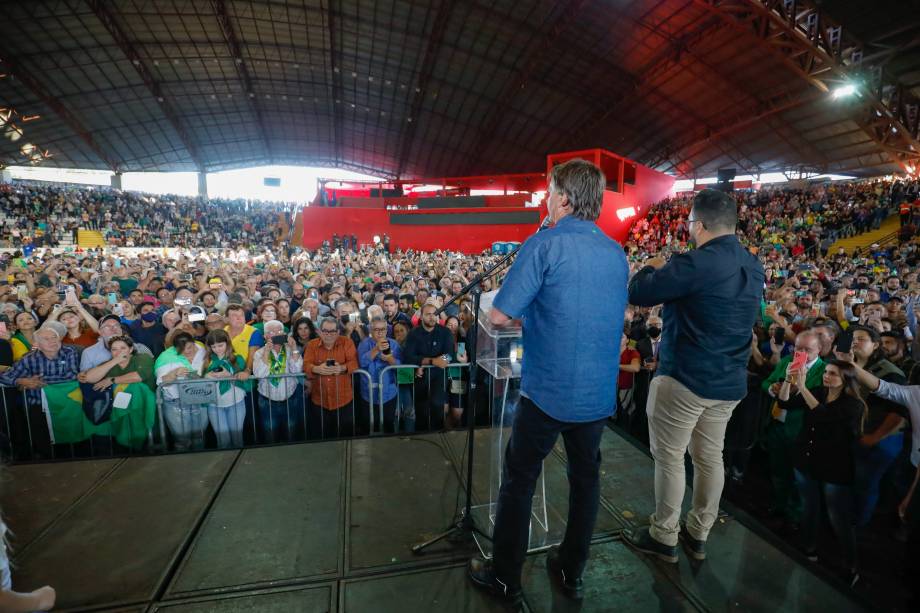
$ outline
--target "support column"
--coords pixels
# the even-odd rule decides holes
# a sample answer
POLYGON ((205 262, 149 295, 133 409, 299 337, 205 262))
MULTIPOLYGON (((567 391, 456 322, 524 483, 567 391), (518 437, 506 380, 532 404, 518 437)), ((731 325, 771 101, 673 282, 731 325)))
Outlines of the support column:
POLYGON ((203 171, 198 173, 198 194, 200 198, 208 199, 207 182, 207 173, 203 171))
POLYGON ((117 172, 112 174, 110 181, 110 186, 114 189, 122 190, 122 173, 117 172))

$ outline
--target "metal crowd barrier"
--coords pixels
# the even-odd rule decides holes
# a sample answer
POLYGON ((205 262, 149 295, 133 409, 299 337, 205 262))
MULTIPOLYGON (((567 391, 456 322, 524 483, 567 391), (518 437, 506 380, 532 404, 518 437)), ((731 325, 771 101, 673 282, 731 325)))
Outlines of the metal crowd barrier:
POLYGON ((255 445, 332 439, 370 434, 374 427, 371 405, 362 401, 359 391, 359 378, 365 378, 368 385, 372 385, 370 373, 360 369, 351 373, 347 386, 352 390, 350 395, 336 385, 331 396, 317 376, 313 381, 305 374, 283 374, 247 379, 252 388, 246 391, 236 387, 235 396, 227 399, 228 405, 219 408, 220 384, 227 381, 200 378, 180 380, 158 386, 157 393, 160 420, 160 437, 166 450, 182 451, 209 448, 236 448, 255 445))
POLYGON ((466 409, 467 390, 469 385, 470 363, 452 363, 445 368, 429 365, 422 366, 410 364, 391 365, 382 369, 372 389, 377 421, 381 427, 371 433, 378 434, 393 432, 436 431, 445 428, 445 420, 452 421, 448 426, 458 426, 457 421, 466 409), (396 388, 396 396, 384 402, 383 391, 387 377, 396 388), (408 370, 413 372, 411 383, 399 383, 399 372, 408 370), (426 401, 418 402, 419 391, 423 391, 426 401))
MULTIPOLYGON (((76 459, 145 453, 155 448, 154 429, 144 427, 144 413, 152 408, 145 404, 120 408, 114 401, 114 394, 99 407, 89 406, 89 413, 71 392, 64 405, 46 403, 30 398, 29 390, 0 385, 0 458, 11 462, 43 460, 76 459)), ((57 383, 77 383, 74 379, 57 383)))

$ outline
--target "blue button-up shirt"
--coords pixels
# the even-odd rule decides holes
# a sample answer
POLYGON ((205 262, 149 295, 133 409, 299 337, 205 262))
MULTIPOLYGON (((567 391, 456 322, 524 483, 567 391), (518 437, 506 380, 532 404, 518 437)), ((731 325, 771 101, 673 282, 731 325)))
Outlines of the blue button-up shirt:
MULTIPOLYGON (((79 372, 79 353, 75 347, 68 345, 63 345, 53 359, 47 358, 44 353, 38 350, 31 351, 0 376, 0 384, 14 386, 17 379, 42 375, 45 384, 51 384, 75 380, 79 372)), ((26 399, 30 405, 41 405, 41 390, 28 389, 26 393, 26 399)))
MULTIPOLYGON (((391 369, 383 376, 383 388, 376 388, 380 383, 380 373, 391 364, 382 359, 379 353, 374 359, 370 359, 370 353, 376 346, 376 341, 370 336, 361 341, 358 347, 358 359, 360 367, 370 373, 371 380, 375 388, 379 390, 374 396, 373 403, 381 403, 381 393, 383 403, 390 401, 398 395, 398 387, 396 381, 396 369, 391 369)), ((370 403, 371 396, 366 376, 359 376, 359 390, 362 398, 370 403)), ((389 345, 395 359, 395 364, 401 364, 401 348, 395 340, 388 338, 389 345)))
POLYGON ((507 316, 523 318, 523 354, 521 392, 550 417, 565 422, 587 422, 609 417, 615 409, 620 340, 622 336, 628 277, 628 264, 622 247, 604 234, 594 222, 567 216, 560 220, 555 226, 529 238, 522 246, 493 304, 507 316))
POLYGON ((662 304, 663 329, 657 374, 674 378, 699 397, 714 400, 739 400, 745 397, 747 390, 746 366, 750 356, 753 326, 759 320, 765 277, 761 264, 751 253, 745 250, 733 234, 712 239, 699 248, 673 257, 659 270, 647 266, 635 274, 629 285, 629 299, 631 304, 650 307, 662 304))

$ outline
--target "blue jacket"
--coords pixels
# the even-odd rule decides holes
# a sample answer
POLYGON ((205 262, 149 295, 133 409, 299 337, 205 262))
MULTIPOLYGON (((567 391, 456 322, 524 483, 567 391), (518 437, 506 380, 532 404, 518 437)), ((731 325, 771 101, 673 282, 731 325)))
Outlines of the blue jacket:
POLYGON ((726 235, 711 240, 699 248, 683 254, 673 256, 665 266, 657 270, 648 266, 636 273, 629 283, 629 302, 637 306, 665 305, 662 312, 663 328, 657 374, 673 377, 699 397, 714 400, 741 400, 747 393, 746 365, 750 356, 753 327, 760 317, 760 304, 763 294, 765 275, 760 262, 742 246, 734 235, 726 235))

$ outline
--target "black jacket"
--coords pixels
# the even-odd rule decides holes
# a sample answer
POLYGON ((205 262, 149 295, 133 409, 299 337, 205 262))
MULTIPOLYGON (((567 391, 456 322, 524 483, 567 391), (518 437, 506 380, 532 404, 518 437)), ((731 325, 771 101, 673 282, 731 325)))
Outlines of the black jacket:
POLYGON ((714 238, 697 249, 674 256, 659 270, 647 266, 635 274, 629 284, 629 304, 649 307, 663 304, 663 328, 657 374, 674 378, 699 397, 714 400, 741 400, 747 393, 746 365, 750 355, 753 326, 759 318, 765 278, 763 268, 757 259, 743 247, 733 234, 714 238))
POLYGON ((813 480, 840 485, 850 485, 854 482, 855 459, 855 449, 862 430, 864 406, 861 401, 844 393, 831 403, 826 403, 827 391, 824 385, 810 390, 820 404, 815 408, 810 410, 800 394, 790 396, 789 401, 779 403, 781 408, 792 411, 797 410, 804 411, 804 422, 794 447, 794 460, 796 468, 813 480))

